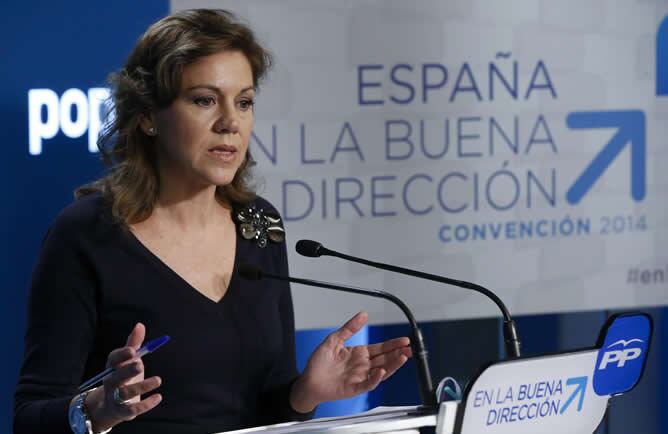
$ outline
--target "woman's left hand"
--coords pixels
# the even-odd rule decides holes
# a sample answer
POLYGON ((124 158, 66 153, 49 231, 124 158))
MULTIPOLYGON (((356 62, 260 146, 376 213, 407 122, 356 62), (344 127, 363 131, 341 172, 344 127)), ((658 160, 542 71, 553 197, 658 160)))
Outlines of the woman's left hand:
POLYGON ((362 328, 368 322, 368 313, 359 312, 338 330, 330 334, 317 348, 311 356, 303 373, 293 385, 290 397, 290 403, 295 411, 303 413, 309 412, 322 402, 348 398, 372 390, 382 381, 389 377, 411 357, 410 341, 406 336, 375 344, 349 347, 344 346, 345 342, 362 328))

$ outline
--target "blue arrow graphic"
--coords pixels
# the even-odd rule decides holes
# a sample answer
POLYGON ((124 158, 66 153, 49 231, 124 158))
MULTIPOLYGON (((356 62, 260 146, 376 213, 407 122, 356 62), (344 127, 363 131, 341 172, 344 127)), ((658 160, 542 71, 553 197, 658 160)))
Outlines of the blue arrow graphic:
POLYGON ((577 411, 580 412, 582 409, 583 404, 586 391, 588 376, 582 377, 575 377, 567 379, 566 385, 577 385, 577 386, 560 410, 560 414, 563 414, 573 401, 579 393, 580 395, 577 411))
POLYGON ((631 196, 636 201, 640 201, 645 198, 646 182, 646 150, 645 127, 645 113, 639 110, 622 111, 573 112, 568 115, 566 121, 569 128, 578 129, 617 128, 617 131, 611 139, 604 147, 568 190, 566 195, 567 201, 571 204, 577 204, 590 189, 629 142, 631 147, 631 196))

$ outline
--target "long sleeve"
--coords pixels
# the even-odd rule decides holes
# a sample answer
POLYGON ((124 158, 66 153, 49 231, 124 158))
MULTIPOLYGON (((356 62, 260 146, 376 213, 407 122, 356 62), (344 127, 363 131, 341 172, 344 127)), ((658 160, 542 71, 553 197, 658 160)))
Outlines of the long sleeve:
POLYGON ((68 407, 82 376, 88 354, 92 345, 96 321, 95 290, 95 280, 91 269, 86 267, 86 260, 77 242, 75 223, 60 218, 50 230, 44 241, 39 259, 33 274, 28 303, 27 326, 24 344, 24 357, 14 398, 14 415, 13 428, 15 434, 54 433, 69 433, 68 407))
MULTIPOLYGON (((116 425, 113 432, 133 434, 148 432, 179 434, 218 432, 311 417, 294 412, 289 405, 290 387, 298 375, 295 360, 295 334, 292 301, 289 285, 279 282, 248 282, 233 274, 227 293, 219 302, 212 302, 171 269, 123 227, 114 222, 109 205, 100 196, 77 200, 60 215, 45 239, 30 289, 24 359, 15 395, 14 434, 70 433, 67 417, 69 403, 82 380, 102 370, 109 352, 123 345, 132 327, 139 321, 146 325, 148 339, 168 334, 171 342, 144 360, 147 376, 159 375, 163 381, 159 391, 164 399, 156 408, 132 420, 116 425)), ((254 240, 238 237, 234 261, 252 261, 275 273, 287 274, 287 253, 284 243, 273 243, 261 249, 254 240)))
MULTIPOLYGON (((313 417, 314 411, 307 413, 297 413, 291 406, 289 402, 290 393, 293 382, 297 379, 298 374, 296 366, 295 343, 295 330, 293 306, 289 282, 282 282, 279 310, 281 321, 283 346, 281 356, 277 359, 264 387, 263 396, 263 412, 267 417, 264 423, 268 424, 295 420, 300 421, 307 420, 313 417)), ((277 274, 285 276, 289 275, 286 245, 285 242, 276 247, 279 253, 277 263, 277 274)))

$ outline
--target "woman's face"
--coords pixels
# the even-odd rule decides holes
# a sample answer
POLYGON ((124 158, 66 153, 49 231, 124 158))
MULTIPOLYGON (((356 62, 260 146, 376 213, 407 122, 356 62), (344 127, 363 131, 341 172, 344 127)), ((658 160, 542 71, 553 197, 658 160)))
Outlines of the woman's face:
POLYGON ((183 69, 180 93, 170 106, 154 113, 152 117, 159 149, 158 165, 161 177, 167 177, 206 186, 230 184, 245 157, 253 126, 253 103, 255 94, 251 67, 245 55, 238 51, 224 51, 200 59, 183 69))

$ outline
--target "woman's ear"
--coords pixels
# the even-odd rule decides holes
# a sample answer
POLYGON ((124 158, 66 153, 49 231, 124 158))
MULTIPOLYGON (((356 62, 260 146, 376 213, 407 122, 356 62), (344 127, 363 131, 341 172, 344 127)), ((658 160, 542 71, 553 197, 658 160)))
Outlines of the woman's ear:
POLYGON ((152 137, 157 135, 157 131, 152 114, 148 115, 141 115, 140 120, 140 127, 145 134, 152 137))

